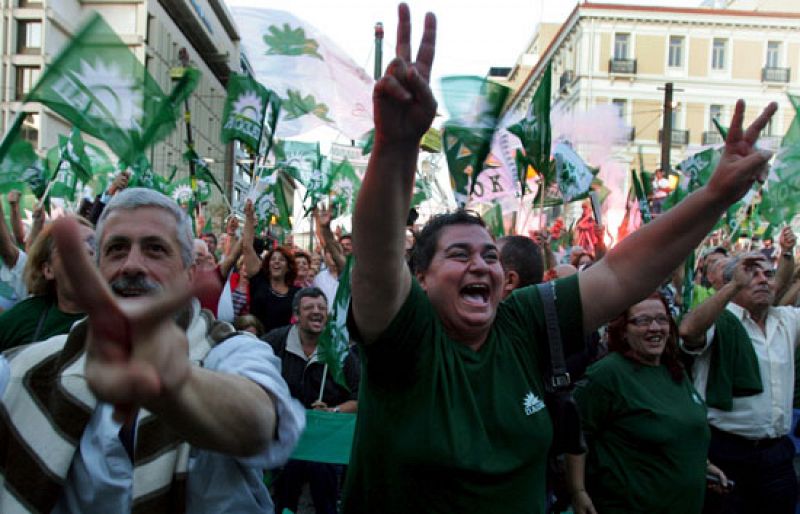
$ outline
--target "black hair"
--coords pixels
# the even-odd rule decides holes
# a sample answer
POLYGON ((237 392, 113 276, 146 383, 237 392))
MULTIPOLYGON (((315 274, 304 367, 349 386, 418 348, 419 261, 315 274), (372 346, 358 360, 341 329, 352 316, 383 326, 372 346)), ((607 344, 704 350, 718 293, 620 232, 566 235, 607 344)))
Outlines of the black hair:
POLYGON ((459 209, 455 211, 436 215, 431 218, 417 235, 412 255, 412 267, 415 272, 426 272, 436 252, 441 231, 445 227, 453 225, 476 225, 486 228, 484 221, 476 213, 463 209, 459 209))
POLYGON ((499 242, 501 242, 500 258, 504 271, 514 271, 518 274, 520 282, 519 287, 540 283, 543 279, 544 267, 541 248, 538 244, 528 237, 518 235, 504 236, 499 242))
POLYGON ((211 232, 206 232, 201 235, 201 238, 209 238, 213 239, 215 246, 218 242, 217 238, 215 234, 211 232))

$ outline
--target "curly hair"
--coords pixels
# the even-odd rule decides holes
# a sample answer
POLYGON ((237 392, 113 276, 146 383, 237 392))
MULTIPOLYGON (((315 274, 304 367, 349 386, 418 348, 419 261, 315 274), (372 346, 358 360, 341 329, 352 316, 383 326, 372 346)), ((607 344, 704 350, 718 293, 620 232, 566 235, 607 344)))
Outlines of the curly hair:
MULTIPOLYGON (((677 341, 678 328, 670 313, 670 309, 666 298, 658 292, 654 292, 644 300, 657 299, 662 303, 669 320, 669 332, 663 354, 661 356, 661 363, 668 369, 673 380, 679 383, 685 378, 684 367, 681 361, 677 341)), ((628 318, 630 306, 624 312, 608 323, 608 344, 609 352, 618 352, 627 358, 641 364, 641 361, 626 340, 625 335, 628 325, 628 318)))
POLYGON ((284 277, 284 282, 288 287, 293 285, 297 275, 297 267, 295 262, 293 253, 289 248, 282 246, 277 246, 271 249, 270 249, 266 256, 262 261, 261 270, 268 278, 269 276, 269 262, 273 254, 277 252, 283 255, 287 263, 287 271, 284 277))

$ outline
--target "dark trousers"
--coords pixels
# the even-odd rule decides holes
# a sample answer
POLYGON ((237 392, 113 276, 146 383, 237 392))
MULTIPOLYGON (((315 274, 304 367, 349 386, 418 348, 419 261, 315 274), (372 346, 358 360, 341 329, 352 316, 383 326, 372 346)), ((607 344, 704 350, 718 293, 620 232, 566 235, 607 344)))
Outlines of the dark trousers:
POLYGON ((274 483, 275 491, 275 513, 282 513, 284 508, 289 508, 293 513, 298 511, 298 503, 304 483, 308 482, 316 514, 336 514, 339 488, 339 478, 341 465, 321 463, 298 460, 289 460, 282 470, 278 473, 274 483))
POLYGON ((798 491, 797 480, 793 466, 794 446, 789 436, 756 442, 712 428, 712 435, 709 450, 709 460, 723 470, 728 478, 736 481, 732 491, 722 496, 707 491, 705 513, 755 514, 791 514, 795 512, 798 491))

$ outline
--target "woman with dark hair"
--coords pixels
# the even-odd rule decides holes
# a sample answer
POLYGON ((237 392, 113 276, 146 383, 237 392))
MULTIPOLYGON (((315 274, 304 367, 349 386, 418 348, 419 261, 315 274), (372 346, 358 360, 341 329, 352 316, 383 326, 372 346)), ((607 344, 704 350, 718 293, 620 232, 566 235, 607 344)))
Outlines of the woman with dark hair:
POLYGON ((265 332, 289 324, 292 316, 292 301, 299 288, 294 285, 297 271, 292 252, 287 248, 279 246, 269 250, 264 260, 259 257, 253 246, 255 227, 255 216, 252 202, 248 202, 245 207, 245 221, 242 246, 249 283, 250 291, 250 311, 262 324, 265 332))
POLYGON ((724 486, 726 480, 723 473, 707 461, 710 434, 706 419, 705 404, 690 382, 678 357, 677 328, 669 313, 667 302, 660 294, 655 293, 631 307, 608 324, 609 355, 588 368, 585 379, 576 384, 574 396, 579 407, 588 449, 587 455, 567 455, 569 484, 575 513, 628 513, 632 512, 697 513, 702 512, 707 472, 717 475, 724 486))
POLYGON ((294 259, 297 271, 294 285, 300 288, 308 287, 312 286, 314 274, 311 268, 311 257, 309 253, 303 250, 294 250, 294 259))

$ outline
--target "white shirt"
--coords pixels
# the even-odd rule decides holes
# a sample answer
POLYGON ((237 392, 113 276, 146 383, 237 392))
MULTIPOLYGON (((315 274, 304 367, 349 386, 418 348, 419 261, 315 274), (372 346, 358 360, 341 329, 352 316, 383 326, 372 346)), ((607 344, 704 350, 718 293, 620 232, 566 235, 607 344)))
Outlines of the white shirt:
POLYGON ((333 276, 328 269, 324 269, 317 274, 314 278, 313 283, 314 286, 320 288, 324 293, 326 297, 329 313, 333 311, 335 296, 338 285, 338 279, 333 276))
MULTIPOLYGON (((708 420, 711 425, 721 430, 752 439, 775 438, 788 434, 791 428, 794 390, 794 357, 800 329, 800 308, 790 307, 770 307, 766 319, 766 335, 744 308, 730 302, 726 308, 737 317, 750 337, 757 357, 764 392, 757 395, 744 397, 734 397, 732 411, 725 411, 708 407, 708 420)), ((696 389, 705 398, 711 353, 709 349, 715 330, 713 325, 707 332, 705 346, 696 352, 684 351, 697 355, 694 366, 694 384, 696 389)))
POLYGON ((27 287, 25 283, 23 275, 25 266, 27 259, 27 254, 20 250, 15 264, 12 268, 8 268, 3 261, 0 260, 0 281, 4 282, 10 286, 13 291, 13 297, 5 300, 0 297, 0 306, 5 309, 8 309, 18 302, 24 300, 28 295, 27 287))

